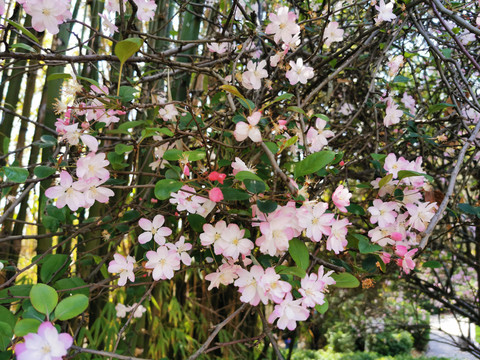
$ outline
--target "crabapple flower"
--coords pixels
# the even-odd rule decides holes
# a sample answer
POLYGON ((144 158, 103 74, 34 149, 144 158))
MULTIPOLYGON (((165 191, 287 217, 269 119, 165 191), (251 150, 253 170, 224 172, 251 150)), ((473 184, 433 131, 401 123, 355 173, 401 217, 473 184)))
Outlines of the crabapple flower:
POLYGON ((139 221, 139 225, 145 232, 140 235, 138 239, 140 244, 144 244, 148 242, 153 238, 156 243, 160 245, 165 245, 166 237, 172 234, 172 230, 166 226, 162 227, 165 221, 164 216, 160 215, 156 215, 152 221, 142 217, 139 221))
MULTIPOLYGON (((185 185, 176 193, 172 193, 169 202, 173 204, 177 204, 177 211, 186 211, 193 214, 197 213, 201 214, 206 210, 202 209, 202 204, 207 201, 205 198, 195 195, 196 192, 194 188, 185 185)), ((212 204, 215 205, 215 203, 212 204)))
POLYGON ((214 202, 219 202, 223 200, 224 198, 223 194, 220 188, 216 187, 213 187, 209 192, 209 199, 214 202))
POLYGON ((387 4, 386 5, 384 0, 380 0, 380 4, 375 6, 376 10, 380 11, 379 12, 376 18, 376 24, 379 24, 384 21, 390 22, 396 18, 396 16, 393 12, 393 5, 394 5, 393 1, 387 4))
POLYGON ((307 143, 311 152, 317 152, 322 150, 325 145, 329 144, 327 138, 333 137, 335 134, 329 130, 325 130, 325 126, 328 125, 326 121, 320 118, 316 118, 315 127, 311 127, 308 131, 306 137, 307 143))
POLYGON ((348 231, 347 226, 350 225, 349 220, 345 218, 341 220, 335 219, 332 225, 331 235, 328 237, 326 245, 327 250, 333 250, 335 254, 339 254, 340 252, 344 251, 347 244, 346 236, 348 231))
POLYGON ((165 246, 161 246, 155 251, 149 251, 145 254, 148 260, 145 265, 145 269, 153 269, 152 276, 154 280, 159 281, 157 280, 171 279, 174 275, 174 271, 179 270, 180 268, 180 257, 176 250, 169 249, 165 246))
POLYGON ((138 8, 137 11, 137 18, 141 21, 148 21, 154 18, 155 14, 155 11, 157 7, 155 1, 145 0, 134 0, 134 1, 138 8))
POLYGON ((283 330, 287 328, 292 331, 296 328, 296 321, 305 321, 309 316, 309 312, 306 308, 301 305, 303 299, 293 300, 292 293, 288 293, 283 301, 279 305, 275 305, 274 311, 271 314, 268 319, 268 323, 272 323, 278 318, 277 324, 278 328, 283 330))
POLYGON ((289 62, 291 69, 286 72, 286 76, 292 86, 299 82, 303 84, 307 83, 309 79, 313 78, 314 74, 312 67, 306 66, 303 63, 303 58, 298 58, 296 62, 292 61, 289 62))
POLYGON ((323 266, 319 266, 318 275, 314 273, 305 276, 301 281, 301 287, 298 292, 303 296, 302 300, 302 304, 304 307, 311 308, 315 307, 317 304, 321 305, 325 302, 324 299, 324 292, 327 285, 335 284, 335 280, 329 276, 334 272, 330 271, 324 275, 324 270, 323 266))
POLYGON ((242 85, 247 89, 252 89, 257 90, 261 88, 261 79, 268 77, 268 73, 266 69, 265 71, 266 62, 267 61, 263 60, 258 63, 253 63, 250 59, 247 64, 247 69, 242 75, 242 85))
POLYGON ((289 12, 289 8, 285 6, 280 8, 274 13, 270 13, 269 16, 271 23, 266 26, 265 33, 268 34, 274 34, 274 41, 279 44, 280 40, 286 43, 290 42, 292 37, 301 32, 300 31, 300 26, 296 23, 297 15, 293 12, 289 12))
POLYGON ((254 142, 261 142, 262 140, 261 133, 258 127, 256 126, 260 120, 261 116, 261 112, 256 111, 251 116, 247 117, 247 123, 242 121, 238 122, 235 129, 234 136, 237 141, 243 141, 248 137, 254 142))
POLYGON ((400 245, 396 247, 396 251, 395 252, 397 256, 402 257, 399 259, 397 259, 397 264, 402 267, 403 271, 407 274, 409 274, 409 272, 415 268, 415 263, 412 258, 414 255, 418 250, 418 248, 413 249, 408 251, 407 247, 400 245))
POLYGON ((229 224, 225 230, 221 233, 221 237, 217 240, 214 246, 215 253, 218 255, 221 254, 226 257, 229 257, 233 259, 238 259, 240 254, 246 256, 250 255, 251 251, 254 247, 253 242, 248 239, 244 238, 245 230, 240 228, 235 224, 229 224))
POLYGON ((110 164, 106 157, 105 153, 100 153, 96 154, 91 152, 86 156, 78 159, 76 173, 79 178, 86 178, 86 179, 94 177, 104 180, 108 179, 110 175, 108 170, 104 168, 110 164))
MULTIPOLYGON (((222 220, 217 222, 214 226, 210 224, 204 224, 203 227, 203 231, 204 231, 200 236, 200 240, 202 245, 205 246, 209 246, 216 243, 221 237, 222 233, 224 233, 227 227, 226 222, 222 220)), ((220 250, 217 252, 220 253, 220 250)))
POLYGON ((350 199, 353 195, 347 190, 349 189, 344 188, 343 185, 339 185, 334 192, 332 196, 332 200, 337 208, 342 212, 346 213, 347 211, 346 206, 350 206, 350 199))
POLYGON ((410 112, 410 113, 414 115, 416 114, 416 110, 415 106, 416 104, 415 99, 411 96, 406 93, 408 92, 404 92, 403 96, 401 100, 401 101, 404 105, 410 112))
POLYGON ((389 69, 388 75, 392 77, 396 75, 402 66, 404 62, 404 57, 401 55, 397 55, 399 56, 394 56, 388 63, 387 65, 389 69))
POLYGON ((70 2, 66 0, 31 0, 23 2, 24 11, 32 17, 32 27, 37 31, 41 32, 47 30, 52 34, 56 34, 60 31, 58 25, 71 18, 71 14, 69 10, 70 2))
POLYGON ((237 272, 238 277, 233 284, 238 287, 238 291, 243 295, 240 298, 240 300, 245 303, 249 303, 254 306, 258 305, 261 300, 265 306, 268 302, 268 298, 266 294, 266 290, 262 281, 261 282, 262 277, 265 273, 262 267, 258 265, 255 265, 250 268, 250 272, 244 269, 239 269, 237 272))
POLYGON ((223 264, 218 268, 216 272, 209 274, 205 276, 205 280, 209 281, 211 282, 208 288, 209 291, 220 286, 220 284, 227 285, 232 284, 238 277, 237 272, 242 269, 240 265, 234 264, 229 262, 223 264))
POLYGON ((180 236, 179 240, 174 244, 169 243, 167 246, 168 247, 175 250, 179 254, 181 262, 186 266, 190 266, 191 264, 192 259, 188 253, 192 248, 192 244, 188 243, 189 242, 185 243, 185 238, 184 236, 180 236))
POLYGON ((328 47, 334 42, 339 42, 343 41, 344 30, 340 28, 339 27, 339 23, 334 21, 335 22, 330 22, 325 29, 324 33, 323 38, 325 41, 325 46, 328 47))
POLYGON ((84 195, 73 186, 73 180, 70 174, 66 171, 62 170, 60 174, 60 184, 49 188, 45 192, 45 197, 52 199, 57 198, 56 204, 55 204, 58 209, 63 208, 66 204, 70 209, 72 211, 76 211, 79 207, 83 207, 85 203, 84 195))
POLYGON ((118 27, 114 24, 108 19, 107 15, 99 13, 98 15, 102 18, 102 23, 104 31, 110 35, 110 36, 114 34, 116 32, 118 32, 118 27))
POLYGON ((343 115, 347 116, 353 113, 354 112, 354 108, 352 104, 346 103, 344 103, 339 110, 339 112, 343 115))
POLYGON ((406 158, 401 157, 397 159, 396 155, 393 153, 389 153, 385 160, 384 167, 384 168, 387 172, 393 175, 393 179, 398 177, 398 171, 405 170, 409 169, 410 163, 410 162, 405 159, 406 158))
POLYGON ((119 303, 115 306, 116 314, 116 315, 118 318, 122 318, 126 317, 127 312, 128 312, 132 309, 130 308, 132 307, 128 306, 123 305, 125 304, 119 303))
POLYGON ((395 218, 397 217, 398 205, 396 202, 392 201, 388 202, 384 202, 380 199, 375 199, 373 202, 373 206, 369 207, 368 210, 372 216, 370 218, 370 222, 375 225, 378 221, 378 226, 381 228, 385 228, 395 223, 395 218))
POLYGON ((113 273, 119 273, 119 278, 118 285, 123 286, 127 283, 127 279, 134 283, 135 277, 133 270, 134 270, 135 259, 130 256, 125 257, 119 254, 114 254, 114 260, 110 261, 108 268, 108 272, 113 273))
POLYGON ((378 226, 376 228, 369 230, 368 235, 373 243, 375 243, 383 247, 395 244, 395 240, 389 235, 391 235, 391 231, 390 227, 386 228, 382 228, 378 226))
POLYGON ((178 113, 178 112, 174 104, 167 104, 164 108, 160 109, 159 112, 160 117, 165 121, 173 120, 176 115, 177 117, 178 113))
POLYGON ((114 196, 115 194, 112 190, 101 186, 107 179, 101 179, 93 177, 93 178, 84 179, 86 178, 79 179, 76 183, 72 184, 74 188, 82 192, 84 197, 84 207, 89 208, 97 201, 101 203, 107 203, 110 197, 114 196))
POLYGON ((59 333, 52 323, 48 321, 45 321, 39 327, 37 333, 30 333, 24 336, 24 342, 20 343, 15 346, 15 352, 17 360, 30 360, 34 359, 41 360, 62 360, 67 354, 68 349, 73 345, 73 339, 71 335, 67 333, 59 333))
POLYGON ((405 205, 410 216, 411 216, 408 224, 412 226, 415 229, 421 232, 425 231, 427 225, 430 221, 434 215, 437 208, 437 204, 435 203, 423 202, 417 205, 411 203, 405 205))
POLYGON ((383 121, 385 126, 388 127, 395 124, 399 123, 402 115, 403 115, 403 111, 398 109, 398 105, 390 98, 388 98, 387 101, 386 114, 383 121))
POLYGON ((230 47, 228 43, 224 42, 222 43, 207 43, 207 48, 208 48, 210 52, 219 53, 217 54, 222 54, 230 50, 230 47))
POLYGON ((265 270, 265 274, 262 276, 261 280, 265 287, 266 293, 269 298, 274 302, 278 304, 282 302, 285 297, 287 293, 290 293, 292 286, 288 282, 280 280, 280 275, 276 273, 275 268, 270 267, 265 270))
POLYGON ((232 169, 233 167, 232 175, 234 175, 234 176, 239 172, 244 171, 248 171, 254 173, 255 173, 255 170, 251 168, 248 167, 240 158, 236 157, 234 162, 231 163, 232 169))
POLYGON ((320 202, 312 206, 310 205, 304 205, 300 208, 301 214, 298 218, 299 224, 306 229, 306 236, 310 238, 313 242, 319 242, 323 235, 329 236, 331 233, 331 226, 334 220, 334 213, 325 213, 328 207, 327 203, 320 202))
POLYGON ((0 15, 3 15, 5 12, 5 2, 4 0, 0 0, 0 15))

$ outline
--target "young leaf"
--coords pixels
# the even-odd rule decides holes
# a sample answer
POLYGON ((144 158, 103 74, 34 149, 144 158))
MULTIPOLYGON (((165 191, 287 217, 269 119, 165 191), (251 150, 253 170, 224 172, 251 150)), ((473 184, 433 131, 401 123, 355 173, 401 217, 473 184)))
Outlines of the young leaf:
POLYGON ((123 64, 140 49, 143 44, 143 40, 139 38, 128 38, 121 41, 116 44, 114 51, 115 55, 119 58, 120 63, 123 64))
POLYGON ((349 273, 345 273, 335 274, 336 273, 332 274, 332 278, 336 281, 336 284, 333 285, 340 288, 354 288, 359 286, 360 284, 359 280, 356 277, 349 273))
POLYGON ((34 175, 38 177, 39 178, 44 178, 48 177, 52 175, 56 172, 56 169, 50 167, 44 166, 36 166, 34 170, 34 175))
POLYGON ((10 181, 17 183, 24 183, 27 179, 29 174, 28 170, 24 169, 25 168, 10 166, 12 167, 5 167, 3 168, 6 176, 10 181))
POLYGON ((38 327, 41 325, 41 321, 36 319, 28 318, 18 321, 14 328, 14 334, 18 337, 22 337, 30 333, 35 333, 38 331, 38 327))
POLYGON ((294 172, 295 178, 313 173, 318 171, 324 168, 335 159, 335 153, 331 151, 321 151, 315 153, 308 156, 303 160, 296 164, 294 172))
POLYGON ((183 185, 183 183, 179 181, 172 179, 165 179, 158 181, 155 186, 154 193, 156 198, 160 200, 165 200, 170 198, 170 196, 171 192, 175 192, 179 190, 183 185))
POLYGON ((54 314, 55 318, 63 321, 71 319, 81 314, 87 309, 89 301, 87 296, 79 294, 77 294, 66 298, 61 301, 56 308, 54 314))
POLYGON ((309 265, 309 251, 304 242, 294 237, 289 243, 289 252, 295 262, 300 269, 306 270, 309 265))
POLYGON ((40 313, 48 315, 53 311, 58 302, 58 295, 54 288, 44 284, 34 284, 30 291, 30 299, 33 306, 40 313))

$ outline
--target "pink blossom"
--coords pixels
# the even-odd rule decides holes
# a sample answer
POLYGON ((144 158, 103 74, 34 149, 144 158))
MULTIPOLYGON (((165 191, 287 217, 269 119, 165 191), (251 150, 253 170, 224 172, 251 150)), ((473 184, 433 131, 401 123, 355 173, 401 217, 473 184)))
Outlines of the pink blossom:
POLYGON ((262 137, 259 128, 256 126, 260 120, 261 116, 261 112, 256 111, 251 116, 247 117, 247 123, 242 121, 238 122, 235 129, 234 136, 237 141, 243 141, 248 137, 254 142, 262 142, 262 137))
POLYGON ((395 254, 400 257, 402 258, 397 260, 397 264, 402 267, 404 272, 409 275, 409 272, 415 268, 415 263, 412 258, 414 255, 418 250, 418 248, 413 249, 408 251, 407 247, 399 245, 396 248, 395 254))
POLYGON ((261 88, 261 79, 268 77, 268 73, 266 69, 265 71, 266 62, 267 61, 263 60, 258 63, 253 63, 250 59, 247 64, 247 69, 242 75, 242 85, 247 89, 252 89, 257 90, 261 88))
POLYGON ((320 202, 312 206, 305 204, 300 209, 300 216, 298 216, 298 220, 300 225, 306 229, 306 236, 310 238, 313 242, 320 242, 322 235, 329 236, 331 233, 331 226, 334 220, 334 213, 325 213, 328 207, 327 203, 320 202))
POLYGON ((101 203, 107 203, 110 197, 114 196, 115 194, 112 190, 101 186, 106 180, 93 177, 86 179, 83 178, 72 185, 77 190, 82 192, 84 197, 84 207, 89 208, 97 201, 101 203))
POLYGON ((98 15, 102 18, 102 22, 103 28, 104 31, 111 36, 116 32, 118 32, 118 27, 108 19, 107 15, 99 13, 98 15))
POLYGON ((415 229, 421 232, 425 231, 427 225, 430 221, 434 215, 437 208, 437 203, 422 202, 417 205, 413 204, 406 204, 405 206, 408 212, 411 217, 408 223, 410 225, 415 229))
POLYGON ((248 171, 254 173, 255 173, 255 170, 251 168, 248 167, 240 158, 236 157, 234 163, 233 161, 231 165, 233 169, 232 175, 233 173, 234 177, 238 172, 244 171, 248 171))
MULTIPOLYGON (((216 241, 220 239, 222 232, 223 234, 227 227, 226 222, 222 220, 217 222, 214 226, 210 224, 204 224, 203 227, 203 231, 204 231, 200 236, 201 244, 204 246, 209 246, 216 243, 216 241)), ((220 253, 221 251, 220 250, 216 251, 216 252, 220 253)))
POLYGON ((73 345, 73 339, 71 335, 67 333, 59 333, 52 323, 45 321, 39 327, 37 333, 30 333, 24 336, 24 342, 20 343, 15 346, 15 352, 17 360, 62 360, 67 354, 68 349, 73 345))
POLYGON ((180 236, 179 240, 174 244, 172 244, 174 249, 176 250, 180 257, 181 262, 186 266, 190 266, 191 264, 192 259, 190 255, 188 253, 192 248, 193 247, 191 243, 185 242, 185 238, 184 236, 180 236))
POLYGON ((398 106, 390 97, 387 101, 386 114, 384 118, 384 125, 387 127, 399 123, 402 115, 403 115, 403 111, 399 110, 398 111, 398 106))
POLYGON ((300 27, 296 23, 297 15, 293 12, 289 12, 288 7, 281 7, 274 13, 270 13, 269 16, 271 23, 266 27, 265 32, 267 34, 274 34, 274 42, 279 43, 281 39, 283 42, 288 43, 291 41, 291 38, 300 32, 300 27))
POLYGON ((173 120, 178 114, 178 112, 174 104, 167 104, 165 107, 159 110, 159 116, 165 121, 173 120))
POLYGON ((272 323, 278 318, 277 324, 278 328, 283 330, 287 328, 292 331, 296 328, 296 321, 305 321, 309 316, 309 312, 306 308, 301 305, 302 299, 294 300, 291 294, 292 293, 288 293, 284 299, 281 304, 275 306, 274 310, 268 318, 268 322, 272 323))
POLYGON ((404 62, 404 57, 401 55, 397 55, 399 56, 394 56, 388 63, 387 65, 389 69, 388 75, 392 77, 396 75, 401 67, 403 66, 404 62))
POLYGON ((233 284, 234 280, 238 278, 237 272, 242 269, 240 265, 228 262, 223 264, 218 268, 216 272, 209 274, 205 276, 205 280, 209 281, 211 282, 207 290, 211 290, 214 288, 218 288, 221 284, 226 285, 233 284))
POLYGON ((350 225, 349 220, 345 218, 341 220, 336 219, 333 223, 331 235, 328 237, 326 245, 327 250, 333 250, 337 254, 345 250, 345 248, 348 243, 346 236, 348 231, 347 226, 350 225))
POLYGON ((317 304, 321 305, 325 302, 324 299, 324 294, 326 287, 326 285, 335 284, 335 280, 330 276, 334 271, 330 271, 324 275, 324 269, 321 265, 318 271, 318 275, 313 273, 304 277, 301 281, 301 288, 297 291, 303 296, 302 301, 302 305, 307 308, 309 307, 312 308, 317 304))
POLYGON ((70 2, 66 0, 28 0, 23 5, 27 14, 31 15, 32 19, 32 27, 37 31, 41 32, 46 29, 52 34, 56 34, 60 31, 58 25, 71 18, 71 14, 69 10, 70 2))
POLYGON ((393 5, 394 5, 393 1, 387 4, 385 4, 384 0, 380 0, 380 5, 375 6, 376 10, 380 11, 379 12, 376 19, 376 23, 378 24, 384 21, 390 22, 396 18, 396 16, 393 12, 393 5))
POLYGON ((154 18, 156 8, 157 8, 155 1, 151 0, 134 0, 134 1, 138 8, 137 11, 137 18, 141 21, 148 21, 154 18))
POLYGON ((350 206, 350 199, 353 195, 347 190, 349 189, 344 188, 343 185, 339 185, 334 192, 332 196, 332 200, 339 210, 340 211, 346 213, 347 211, 346 206, 350 206))
POLYGON ((370 222, 375 225, 378 221, 378 225, 382 228, 388 227, 394 223, 397 216, 398 207, 397 203, 392 201, 388 202, 384 202, 380 199, 375 199, 373 202, 373 206, 368 208, 368 210, 372 216, 370 218, 370 222))
POLYGON ((391 153, 385 158, 384 168, 387 172, 393 175, 393 179, 398 177, 398 171, 404 170, 408 169, 410 165, 409 161, 408 161, 402 157, 398 158, 398 161, 395 154, 391 153))
POLYGON ((167 227, 162 227, 165 221, 164 215, 156 215, 153 220, 153 222, 145 218, 141 218, 139 221, 139 225, 145 232, 139 235, 138 240, 140 244, 144 244, 148 242, 153 238, 156 243, 160 245, 165 245, 166 237, 172 234, 172 230, 167 227))
POLYGON ((124 286, 129 278, 130 282, 135 282, 135 276, 133 271, 134 269, 135 259, 130 256, 125 257, 117 253, 114 256, 114 260, 110 261, 108 268, 108 272, 113 273, 119 273, 119 277, 118 286, 124 286))
POLYGON ((207 43, 207 48, 208 48, 210 52, 219 53, 217 54, 222 54, 230 50, 230 48, 229 43, 225 42, 221 43, 207 43))
POLYGON ((327 138, 333 137, 335 134, 329 130, 325 130, 325 125, 326 127, 327 123, 324 119, 317 118, 316 120, 315 127, 311 127, 307 132, 306 139, 309 146, 309 150, 312 152, 317 152, 322 150, 325 145, 329 144, 327 138))
POLYGON ((109 161, 105 159, 106 157, 105 153, 100 153, 96 154, 92 152, 85 156, 78 159, 76 173, 79 178, 86 178, 86 179, 94 177, 104 180, 108 179, 110 175, 109 172, 105 167, 109 165, 109 161))
POLYGON ((222 185, 226 177, 226 174, 220 173, 216 171, 212 171, 208 176, 208 179, 211 181, 218 181, 222 185))
POLYGON ((130 306, 125 306, 124 304, 120 303, 118 303, 115 307, 116 312, 116 316, 119 318, 124 318, 127 314, 127 312, 130 312, 131 308, 130 306))
POLYGON ((52 199, 57 198, 56 204, 57 208, 63 208, 66 204, 70 209, 72 211, 76 211, 79 207, 83 207, 85 204, 85 199, 83 194, 72 186, 73 184, 73 180, 70 174, 66 171, 62 170, 60 174, 60 184, 49 188, 45 192, 45 197, 52 199))
POLYGON ((233 284, 238 287, 241 294, 240 300, 245 303, 249 303, 254 306, 258 305, 261 300, 263 304, 268 304, 268 298, 266 294, 266 290, 264 285, 261 279, 265 272, 262 267, 258 265, 255 265, 250 268, 250 272, 244 269, 239 269, 237 272, 238 277, 233 284))
POLYGON ((307 83, 309 79, 313 78, 314 75, 313 68, 303 64, 303 58, 298 58, 296 62, 292 61, 289 62, 291 69, 286 72, 286 76, 292 86, 299 82, 303 84, 307 83))
POLYGON ((161 246, 155 251, 149 251, 145 254, 148 260, 145 265, 145 269, 153 269, 152 276, 154 280, 159 281, 157 280, 171 279, 174 275, 174 271, 179 270, 180 268, 180 257, 176 251, 169 249, 165 246, 161 246))
POLYGON ((335 22, 330 22, 327 26, 324 31, 323 39, 325 40, 325 46, 328 47, 334 42, 339 42, 343 41, 344 30, 340 28, 339 27, 339 23, 334 21, 335 22))
POLYGON ((401 101, 404 105, 410 112, 413 115, 417 114, 416 113, 416 107, 415 109, 416 104, 415 99, 411 96, 406 93, 408 92, 404 92, 403 96, 401 100, 401 101))
POLYGON ((218 255, 221 254, 226 257, 229 257, 233 259, 238 259, 240 254, 246 256, 250 255, 251 251, 254 246, 253 242, 248 239, 244 238, 245 230, 240 228, 235 224, 229 224, 223 231, 220 238, 216 242, 214 246, 215 253, 218 255))
POLYGON ((371 241, 374 243, 378 244, 380 246, 384 247, 388 245, 392 245, 395 244, 395 240, 390 237, 391 233, 391 229, 389 228, 382 228, 378 226, 376 228, 369 230, 368 235, 369 236, 371 241))
POLYGON ((195 195, 196 192, 194 188, 189 186, 185 185, 176 193, 172 193, 169 202, 173 204, 177 204, 177 211, 186 211, 193 214, 203 212, 202 205, 206 200, 205 198, 195 195))
POLYGON ((214 202, 219 202, 223 200, 224 198, 223 194, 220 188, 216 187, 213 187, 209 192, 209 199, 214 202))
POLYGON ((266 291, 266 295, 274 302, 278 304, 282 302, 286 294, 290 293, 292 286, 288 282, 280 280, 281 276, 276 273, 274 268, 270 267, 265 270, 265 274, 262 276, 261 280, 264 285, 266 291))

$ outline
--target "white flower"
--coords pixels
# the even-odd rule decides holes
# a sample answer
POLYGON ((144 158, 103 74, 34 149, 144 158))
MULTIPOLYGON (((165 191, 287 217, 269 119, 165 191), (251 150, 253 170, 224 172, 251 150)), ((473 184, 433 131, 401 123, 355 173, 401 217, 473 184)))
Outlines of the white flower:
POLYGON ((328 47, 334 42, 339 42, 343 41, 344 30, 338 27, 339 26, 338 22, 330 22, 325 29, 323 39, 327 41, 324 43, 326 47, 328 47))
POLYGON ((247 65, 247 71, 242 74, 242 84, 245 88, 249 89, 253 89, 257 90, 261 88, 261 79, 268 77, 268 72, 264 69, 266 65, 265 59, 258 63, 253 63, 250 59, 247 65))
POLYGON ((396 18, 396 16, 393 12, 393 7, 394 3, 392 2, 385 4, 384 0, 380 0, 380 5, 375 7, 379 12, 376 19, 376 24, 379 24, 384 21, 390 22, 396 18))
POLYGON ((309 79, 313 78, 314 74, 312 67, 306 66, 303 63, 303 59, 299 58, 296 62, 290 61, 291 70, 287 71, 286 76, 292 86, 299 82, 305 85, 309 79))

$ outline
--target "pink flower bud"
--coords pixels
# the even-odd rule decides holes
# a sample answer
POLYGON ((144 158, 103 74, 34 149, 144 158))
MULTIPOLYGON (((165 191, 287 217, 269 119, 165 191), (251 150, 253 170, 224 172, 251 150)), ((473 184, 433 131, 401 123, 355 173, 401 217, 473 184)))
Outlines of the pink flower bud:
POLYGON ((391 254, 385 252, 380 255, 380 256, 382 260, 385 264, 388 264, 390 262, 391 258, 391 254))
POLYGON ((150 201, 152 202, 150 203, 158 203, 158 200, 154 198, 153 197, 150 201))
POLYGON ((216 187, 213 187, 209 192, 209 199, 214 202, 218 202, 223 200, 224 198, 223 194, 220 188, 216 187))
POLYGON ((402 234, 398 232, 394 232, 389 236, 395 241, 401 241, 403 238, 402 234))
POLYGON ((217 181, 221 184, 222 184, 226 177, 226 174, 223 174, 216 171, 214 171, 209 174, 208 179, 211 181, 217 181))
POLYGON ((188 165, 185 165, 183 169, 183 172, 185 176, 189 176, 190 175, 190 171, 188 165))
POLYGON ((91 125, 87 122, 82 122, 81 125, 82 129, 87 130, 90 126, 91 125))
POLYGON ((126 111, 118 110, 117 111, 117 115, 125 115, 126 113, 126 111))
POLYGON ((342 160, 343 161, 340 161, 339 165, 342 166, 346 165, 344 164, 346 163, 342 160))

